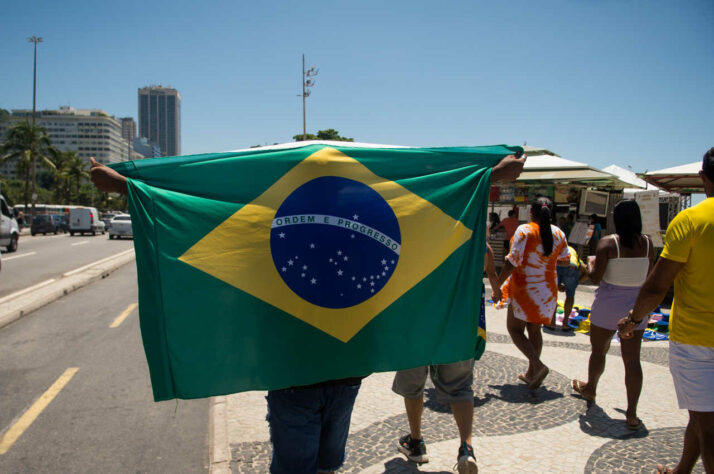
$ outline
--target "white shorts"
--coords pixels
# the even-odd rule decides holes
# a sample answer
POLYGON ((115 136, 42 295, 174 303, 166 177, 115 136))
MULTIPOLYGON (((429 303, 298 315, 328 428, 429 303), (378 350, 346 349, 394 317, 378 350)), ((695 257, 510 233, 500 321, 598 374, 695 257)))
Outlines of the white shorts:
POLYGON ((670 341, 669 362, 670 371, 672 375, 679 406, 679 408, 699 412, 714 412, 714 348, 703 346, 688 345, 670 341))

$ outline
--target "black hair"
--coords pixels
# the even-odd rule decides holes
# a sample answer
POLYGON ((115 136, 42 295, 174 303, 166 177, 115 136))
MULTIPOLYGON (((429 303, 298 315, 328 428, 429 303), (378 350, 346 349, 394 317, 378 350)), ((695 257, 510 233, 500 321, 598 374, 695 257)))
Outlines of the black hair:
POLYGON ((636 242, 636 238, 640 236, 642 232, 642 222, 640 209, 636 201, 632 199, 621 200, 614 208, 613 216, 616 231, 623 245, 629 248, 633 248, 636 242))
POLYGON ((714 147, 712 147, 704 154, 702 168, 703 172, 708 179, 714 184, 714 147))
POLYGON ((515 216, 515 211, 513 210, 509 210, 508 213, 508 217, 511 217, 515 216))
POLYGON ((551 227, 551 216, 553 212, 553 203, 548 197, 538 197, 531 206, 531 213, 538 223, 540 230, 541 241, 543 248, 544 255, 548 256, 552 253, 553 247, 553 237, 551 227))
POLYGON ((590 219, 591 219, 595 222, 597 222, 597 215, 594 213, 590 215, 590 219))

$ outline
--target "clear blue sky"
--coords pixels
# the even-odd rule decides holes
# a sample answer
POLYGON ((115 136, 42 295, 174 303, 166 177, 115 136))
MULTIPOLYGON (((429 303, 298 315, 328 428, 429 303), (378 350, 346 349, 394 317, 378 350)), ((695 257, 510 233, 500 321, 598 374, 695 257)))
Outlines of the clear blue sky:
POLYGON ((308 132, 331 127, 358 141, 426 146, 522 144, 547 147, 567 158, 600 167, 615 163, 641 172, 698 160, 714 141, 714 4, 711 0, 679 1, 582 0, 560 1, 311 1, 295 2, 155 0, 4 2, 0 25, 0 108, 31 108, 32 92, 32 48, 27 36, 43 36, 38 55, 38 108, 104 108, 111 115, 137 117, 137 88, 151 84, 177 87, 182 96, 182 145, 184 154, 229 150, 259 144, 288 141, 302 129, 300 90, 301 53, 320 70, 308 102, 308 132))

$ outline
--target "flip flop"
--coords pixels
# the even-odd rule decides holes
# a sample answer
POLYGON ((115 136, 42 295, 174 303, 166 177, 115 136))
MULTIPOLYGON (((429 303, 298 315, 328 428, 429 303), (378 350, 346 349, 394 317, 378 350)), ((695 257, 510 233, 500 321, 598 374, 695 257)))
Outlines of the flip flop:
POLYGON ((626 421, 626 425, 628 429, 633 431, 637 431, 641 428, 643 424, 641 419, 637 418, 635 424, 630 424, 630 423, 626 421))
POLYGON ((533 379, 529 382, 528 388, 532 390, 537 389, 541 385, 543 381, 549 373, 549 368, 545 365, 538 373, 534 375, 533 379))
POLYGON ((593 395, 592 397, 588 396, 583 392, 582 387, 583 383, 577 379, 573 379, 571 383, 572 390, 578 393, 581 397, 587 401, 591 402, 595 402, 595 398, 593 395))

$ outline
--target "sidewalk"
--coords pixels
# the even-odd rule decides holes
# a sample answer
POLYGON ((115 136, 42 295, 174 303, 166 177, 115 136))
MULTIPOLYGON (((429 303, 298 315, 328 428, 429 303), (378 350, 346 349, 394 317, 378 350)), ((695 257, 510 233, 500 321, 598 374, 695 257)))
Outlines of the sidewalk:
MULTIPOLYGON (((527 368, 526 360, 511 342, 505 327, 506 312, 489 306, 487 310, 488 343, 486 352, 475 368, 474 448, 481 473, 528 472, 647 472, 652 473, 657 463, 673 465, 679 460, 687 417, 686 411, 678 409, 672 381, 668 368, 668 343, 643 341, 642 360, 644 383, 638 411, 645 428, 634 433, 626 428, 624 413, 626 406, 623 365, 619 355, 619 343, 613 342, 598 390, 597 404, 588 407, 584 400, 571 394, 571 378, 586 378, 590 347, 588 335, 545 331, 542 358, 551 370, 542 387, 531 393, 516 376, 527 368)), ((454 472, 459 441, 456 426, 448 408, 436 403, 433 386, 427 384, 423 429, 430 462, 419 466, 408 462, 396 449, 397 439, 409 430, 402 399, 390 391, 394 373, 376 373, 364 380, 353 413, 345 465, 339 472, 391 473, 436 472, 454 472)), ((269 470, 271 451, 266 414, 265 392, 248 392, 215 399, 213 424, 215 451, 224 456, 213 456, 212 472, 265 473, 269 470)), ((592 288, 581 287, 576 294, 576 304, 590 305, 593 298, 592 288)), ((704 472, 700 462, 694 472, 704 472)))

